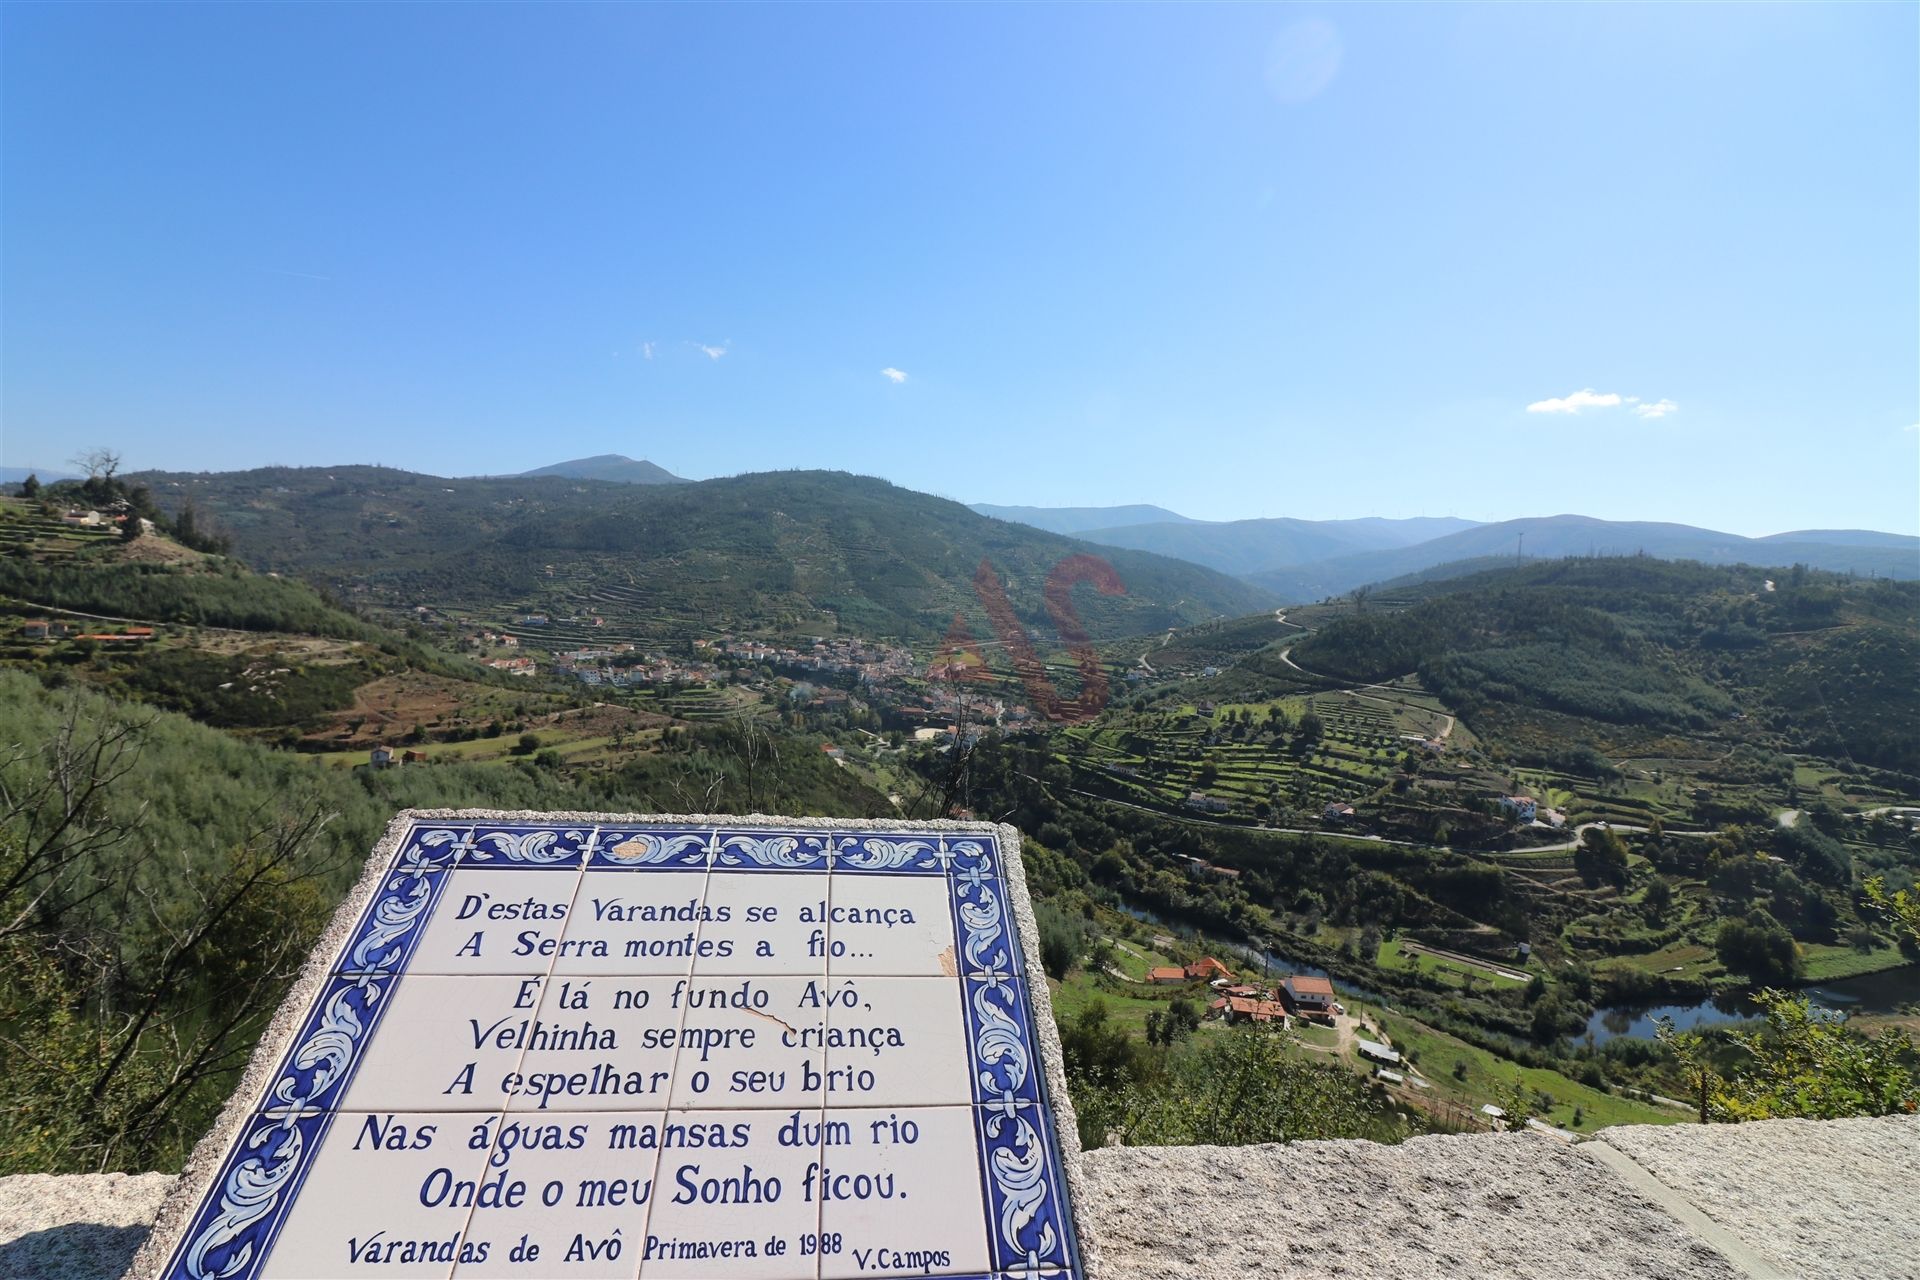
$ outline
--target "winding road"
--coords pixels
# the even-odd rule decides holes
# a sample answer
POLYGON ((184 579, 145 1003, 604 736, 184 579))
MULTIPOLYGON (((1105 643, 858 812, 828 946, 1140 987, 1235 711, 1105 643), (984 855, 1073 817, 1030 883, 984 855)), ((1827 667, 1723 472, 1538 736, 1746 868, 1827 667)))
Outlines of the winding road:
MULTIPOLYGON (((1289 645, 1279 651, 1277 656, 1283 665, 1308 678, 1325 682, 1333 687, 1328 692, 1340 692, 1352 697, 1378 702, 1384 705, 1431 714, 1439 714, 1445 723, 1434 737, 1441 742, 1447 741, 1457 724, 1457 718, 1450 713, 1436 712, 1401 699, 1386 697, 1367 691, 1389 689, 1400 681, 1412 678, 1418 672, 1409 672, 1383 682, 1367 683, 1354 683, 1306 669, 1292 659, 1293 646, 1289 645)), ((1300 623, 1288 621, 1284 610, 1275 610, 1276 622, 1293 626, 1310 635, 1313 630, 1300 623)))

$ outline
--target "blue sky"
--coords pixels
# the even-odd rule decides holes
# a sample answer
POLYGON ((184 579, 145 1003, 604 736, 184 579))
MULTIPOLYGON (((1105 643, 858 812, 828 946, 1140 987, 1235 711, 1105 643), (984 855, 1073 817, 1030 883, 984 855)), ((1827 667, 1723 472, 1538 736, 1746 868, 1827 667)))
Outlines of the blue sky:
POLYGON ((1814 526, 1920 531, 1920 143, 1916 5, 1553 7, 206 7, 8 4, 0 13, 4 175, 0 462, 55 467, 85 444, 117 445, 131 466, 203 469, 367 461, 450 474, 506 472, 602 451, 649 458, 687 477, 815 465, 866 472, 969 501, 1073 505, 1152 501, 1201 517, 1455 514, 1484 519, 1568 511, 1765 533, 1814 526))

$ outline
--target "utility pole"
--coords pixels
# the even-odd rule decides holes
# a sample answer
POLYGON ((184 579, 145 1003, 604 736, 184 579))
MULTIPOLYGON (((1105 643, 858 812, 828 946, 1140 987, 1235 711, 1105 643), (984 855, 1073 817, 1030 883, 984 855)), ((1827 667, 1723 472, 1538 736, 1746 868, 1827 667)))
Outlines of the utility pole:
POLYGON ((1517 548, 1516 561, 1524 561, 1524 530, 1517 532, 1517 548))

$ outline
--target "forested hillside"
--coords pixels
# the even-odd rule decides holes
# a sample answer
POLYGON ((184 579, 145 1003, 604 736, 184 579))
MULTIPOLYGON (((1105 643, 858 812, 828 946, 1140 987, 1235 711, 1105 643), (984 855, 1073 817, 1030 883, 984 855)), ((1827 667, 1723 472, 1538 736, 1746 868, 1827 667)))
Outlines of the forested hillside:
POLYGON ((1094 637, 1134 634, 1262 608, 1265 592, 1211 570, 1149 554, 1096 547, 1022 525, 984 518, 961 505, 868 478, 830 472, 769 473, 669 486, 639 486, 548 477, 451 480, 375 468, 350 467, 189 475, 153 473, 141 477, 169 510, 192 503, 214 520, 249 564, 323 583, 351 598, 385 606, 517 607, 604 616, 622 637, 654 638, 736 627, 788 633, 842 633, 908 639, 939 638, 958 611, 972 618, 978 634, 989 630, 974 579, 983 562, 992 566, 1022 624, 1038 635, 1058 627, 1044 597, 1055 566, 1077 555, 1099 555, 1117 571, 1119 591, 1083 587, 1072 595, 1083 625, 1094 637))
POLYGON ((0 1036, 9 1066, 0 1085, 0 1174, 34 1170, 174 1168, 210 1121, 294 971, 386 823, 404 807, 558 808, 634 812, 733 810, 872 816, 888 803, 802 738, 782 737, 745 745, 725 726, 695 731, 614 770, 577 772, 534 758, 513 767, 445 764, 431 768, 341 771, 223 734, 173 713, 129 705, 74 686, 54 691, 24 672, 0 670, 0 917, 0 1036))
POLYGON ((353 640, 384 641, 392 636, 324 599, 311 587, 299 581, 250 573, 233 561, 213 559, 188 564, 39 562, 11 557, 0 559, 0 595, 36 605, 100 616, 252 631, 279 631, 353 640))
POLYGON ((1488 713, 1510 719, 1531 708, 1622 727, 1697 733, 1717 726, 1734 738, 1770 733, 1780 745, 1920 774, 1920 634, 1920 584, 1791 571, 1770 582, 1768 573, 1633 557, 1547 562, 1416 588, 1410 609, 1358 608, 1294 646, 1293 659, 1311 671, 1371 682, 1416 672, 1424 684, 1470 719, 1488 713))

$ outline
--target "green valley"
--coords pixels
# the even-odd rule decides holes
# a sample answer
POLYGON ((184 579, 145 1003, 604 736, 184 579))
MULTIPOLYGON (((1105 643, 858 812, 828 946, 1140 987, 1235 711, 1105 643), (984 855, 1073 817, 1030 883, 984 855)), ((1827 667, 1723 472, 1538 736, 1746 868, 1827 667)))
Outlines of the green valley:
POLYGON ((1023 829, 1083 1117, 1144 1142, 1225 1138, 1199 1101, 1223 1071, 1286 1081, 1354 1135, 1486 1127, 1486 1106, 1521 1107, 1562 1128, 1681 1119, 1679 1064, 1665 1045, 1608 1028, 1649 1005, 1733 1004, 1751 987, 1910 975, 1914 952, 1864 898, 1869 876, 1903 891, 1920 871, 1914 706, 1920 587, 1791 567, 1764 571, 1615 556, 1475 567, 1282 609, 1223 574, 1141 553, 1098 553, 1110 569, 1048 581, 1059 564, 1093 565, 1087 545, 858 477, 806 472, 646 486, 542 476, 472 481, 346 468, 112 479, 0 504, 0 698, 5 699, 8 861, 37 931, 62 930, 93 968, 27 963, 7 996, 14 1020, 82 1009, 60 1073, 111 1099, 94 1130, 11 1138, 22 1166, 175 1159, 385 813, 403 805, 993 817, 1023 829), (1346 1011, 1237 1057, 1227 1001, 1203 982, 1160 983, 1153 970, 1222 957, 1263 1005, 1287 971, 1331 974, 1346 1011), (184 954, 167 944, 236 883, 284 942, 268 955, 209 928, 184 954), (77 844, 46 846, 62 772, 106 780, 83 799, 77 844), (102 997, 97 974, 123 992, 170 984, 126 1042, 124 995, 102 997), (1377 1078, 1355 1037, 1390 1039, 1401 1063, 1377 1078), (153 915, 125 927, 134 894, 153 915))

